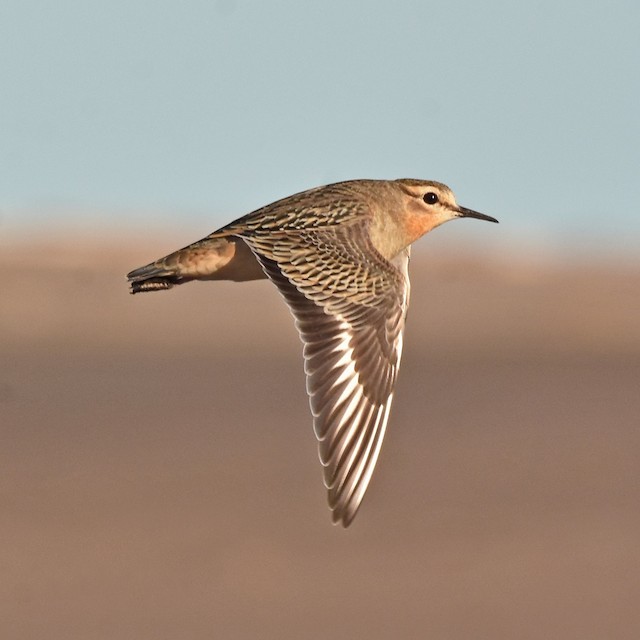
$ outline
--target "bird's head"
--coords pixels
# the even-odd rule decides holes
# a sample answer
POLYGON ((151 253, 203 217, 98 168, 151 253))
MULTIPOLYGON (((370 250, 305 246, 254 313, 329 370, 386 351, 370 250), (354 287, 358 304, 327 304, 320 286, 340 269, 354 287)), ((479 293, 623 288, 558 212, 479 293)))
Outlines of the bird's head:
POLYGON ((450 188, 440 182, 409 179, 400 179, 396 181, 403 191, 406 199, 406 219, 405 223, 412 236, 416 239, 441 224, 453 219, 466 217, 479 219, 498 223, 495 218, 458 205, 454 195, 450 188))

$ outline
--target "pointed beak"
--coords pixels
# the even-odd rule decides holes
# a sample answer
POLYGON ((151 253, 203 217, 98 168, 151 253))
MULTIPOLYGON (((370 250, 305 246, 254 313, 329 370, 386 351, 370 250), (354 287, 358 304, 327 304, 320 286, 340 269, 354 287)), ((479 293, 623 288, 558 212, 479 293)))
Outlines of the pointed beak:
POLYGON ((491 222, 498 223, 498 220, 490 216, 460 206, 458 209, 458 217, 466 217, 489 221, 491 222))

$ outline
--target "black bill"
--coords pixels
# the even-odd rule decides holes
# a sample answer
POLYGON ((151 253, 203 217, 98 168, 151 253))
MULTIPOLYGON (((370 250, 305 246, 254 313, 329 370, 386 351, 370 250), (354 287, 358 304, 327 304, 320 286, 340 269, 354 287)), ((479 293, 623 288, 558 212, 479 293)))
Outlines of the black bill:
POLYGON ((492 222, 496 223, 500 222, 498 220, 492 217, 475 211, 464 207, 458 207, 459 217, 469 217, 492 222))

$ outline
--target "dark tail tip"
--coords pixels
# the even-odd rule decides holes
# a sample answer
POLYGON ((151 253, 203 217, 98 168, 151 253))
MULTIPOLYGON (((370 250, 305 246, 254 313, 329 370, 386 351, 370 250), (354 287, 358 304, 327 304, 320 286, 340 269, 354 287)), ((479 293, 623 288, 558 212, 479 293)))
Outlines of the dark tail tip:
POLYGON ((142 292, 164 290, 172 288, 176 282, 168 278, 150 278, 146 280, 130 280, 130 293, 134 294, 142 292))
POLYGON ((156 263, 152 263, 129 272, 126 276, 130 285, 130 293, 135 294, 140 292, 164 290, 172 288, 175 284, 179 284, 184 280, 180 276, 173 274, 156 263))

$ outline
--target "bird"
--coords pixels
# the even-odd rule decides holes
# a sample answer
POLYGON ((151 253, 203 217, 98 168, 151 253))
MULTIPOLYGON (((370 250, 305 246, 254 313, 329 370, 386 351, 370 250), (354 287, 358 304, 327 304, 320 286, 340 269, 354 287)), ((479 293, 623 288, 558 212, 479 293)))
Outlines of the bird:
POLYGON ((458 205, 451 189, 441 182, 416 179, 379 180, 361 179, 328 184, 288 196, 237 219, 200 240, 127 274, 131 293, 165 290, 193 280, 228 280, 240 282, 267 278, 275 285, 289 307, 302 342, 307 391, 333 523, 348 527, 355 517, 371 479, 386 430, 400 364, 410 288, 408 268, 412 243, 444 222, 458 218, 473 218, 498 223, 495 218, 458 205))

